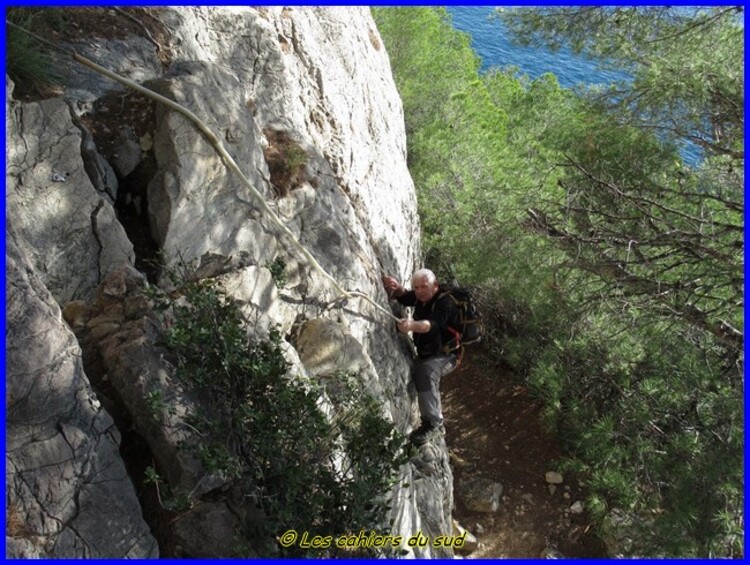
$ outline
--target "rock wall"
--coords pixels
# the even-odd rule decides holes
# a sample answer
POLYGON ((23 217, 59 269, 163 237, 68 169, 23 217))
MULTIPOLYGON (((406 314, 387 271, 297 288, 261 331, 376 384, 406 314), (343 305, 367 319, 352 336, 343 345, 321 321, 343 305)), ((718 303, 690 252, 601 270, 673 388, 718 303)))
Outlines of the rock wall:
POLYGON ((23 252, 14 233, 6 229, 6 297, 7 301, 6 356, 6 498, 7 502, 6 531, 7 555, 11 557, 158 557, 157 545, 142 517, 133 486, 118 452, 119 432, 93 392, 82 367, 81 351, 72 333, 63 321, 59 307, 38 277, 30 261, 23 252))
MULTIPOLYGON (((305 247, 345 289, 361 291, 387 306, 380 279, 384 272, 407 280, 419 257, 419 232, 414 189, 407 169, 401 105, 378 32, 367 8, 273 8, 168 8, 157 14, 170 33, 171 64, 160 73, 141 41, 131 55, 133 78, 186 106, 210 126, 254 186, 305 247), (296 154, 299 170, 280 172, 279 161, 289 161, 296 154)), ((158 105, 143 153, 151 152, 156 168, 143 187, 150 236, 162 252, 162 272, 182 261, 196 265, 198 277, 214 277, 244 308, 259 338, 276 325, 288 339, 286 354, 296 374, 323 379, 338 370, 355 370, 368 390, 381 399, 384 412, 406 434, 417 420, 414 390, 410 384, 408 346, 389 321, 359 298, 328 307, 336 295, 328 282, 309 266, 261 212, 249 189, 227 170, 207 140, 182 115, 158 105), (279 259, 286 265, 287 283, 278 290, 268 266, 279 259)), ((106 376, 120 404, 146 439, 172 484, 209 490, 217 485, 177 447, 182 438, 169 418, 156 428, 145 397, 154 388, 180 395, 159 346, 159 323, 142 298, 147 281, 133 269, 133 252, 111 207, 111 191, 94 189, 81 160, 81 134, 71 115, 95 122, 104 83, 80 71, 67 95, 68 105, 56 99, 32 104, 13 103, 8 115, 8 213, 17 219, 18 247, 28 253, 34 270, 66 311, 66 318, 78 335, 95 382, 106 376), (65 173, 65 182, 50 180, 56 172, 65 173)), ((393 533, 407 538, 419 531, 430 537, 451 533, 452 479, 445 444, 440 440, 425 445, 402 471, 402 479, 393 492, 393 533)), ((185 556, 227 556, 236 521, 229 507, 207 502, 175 528, 185 556)), ((123 40, 98 39, 91 57, 108 67, 108 55, 121 59, 123 40)), ((407 549, 407 554, 426 557, 444 554, 428 548, 407 549)), ((69 544, 67 557, 86 553, 69 544)))
MULTIPOLYGON (((59 303, 92 297, 104 274, 121 263, 133 263, 133 247, 117 219, 112 205, 96 191, 85 169, 82 154, 82 132, 74 125, 68 105, 59 97, 35 103, 17 104, 6 103, 6 137, 8 144, 6 159, 6 213, 13 218, 19 244, 28 256, 42 281, 59 303)), ((9 79, 6 83, 6 100, 10 97, 13 86, 9 79)))

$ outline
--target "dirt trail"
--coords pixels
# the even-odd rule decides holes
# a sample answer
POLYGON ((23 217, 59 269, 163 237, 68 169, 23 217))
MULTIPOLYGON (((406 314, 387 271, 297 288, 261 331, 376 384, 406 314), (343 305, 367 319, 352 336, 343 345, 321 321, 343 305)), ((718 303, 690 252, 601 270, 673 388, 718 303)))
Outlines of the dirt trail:
POLYGON ((531 397, 518 380, 499 369, 479 350, 471 350, 461 367, 443 379, 441 384, 447 443, 450 449, 455 486, 469 477, 482 477, 501 482, 504 488, 500 510, 492 514, 470 511, 462 503, 460 496, 456 495, 455 519, 478 538, 481 547, 471 554, 470 558, 539 558, 552 550, 564 557, 605 557, 604 545, 596 538, 587 513, 574 514, 569 511, 574 502, 586 500, 576 478, 568 474, 552 495, 545 480, 545 472, 555 470, 562 453, 557 438, 543 428, 540 415, 541 403, 531 397))

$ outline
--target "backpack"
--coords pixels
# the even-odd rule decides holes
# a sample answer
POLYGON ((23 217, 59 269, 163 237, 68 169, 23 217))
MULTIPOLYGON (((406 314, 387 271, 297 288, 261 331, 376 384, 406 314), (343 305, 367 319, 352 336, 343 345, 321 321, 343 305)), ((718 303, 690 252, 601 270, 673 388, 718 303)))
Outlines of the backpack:
POLYGON ((439 296, 449 296, 456 306, 458 313, 458 319, 453 322, 459 327, 449 327, 449 329, 456 339, 456 344, 450 351, 461 349, 463 345, 468 345, 480 342, 483 336, 484 328, 480 314, 472 300, 471 294, 469 290, 465 288, 448 288, 440 287, 439 296))

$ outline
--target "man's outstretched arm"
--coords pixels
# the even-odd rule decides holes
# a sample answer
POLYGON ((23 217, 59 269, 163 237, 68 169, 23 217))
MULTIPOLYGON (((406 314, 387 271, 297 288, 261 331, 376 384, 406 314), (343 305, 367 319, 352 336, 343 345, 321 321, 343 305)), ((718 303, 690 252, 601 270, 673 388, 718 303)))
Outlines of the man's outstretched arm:
POLYGON ((406 289, 393 277, 389 276, 384 276, 382 280, 385 288, 389 296, 397 297, 401 297, 406 293, 406 289))
POLYGON ((428 333, 431 329, 431 322, 428 320, 418 320, 402 319, 398 324, 398 329, 403 333, 413 332, 416 333, 428 333))

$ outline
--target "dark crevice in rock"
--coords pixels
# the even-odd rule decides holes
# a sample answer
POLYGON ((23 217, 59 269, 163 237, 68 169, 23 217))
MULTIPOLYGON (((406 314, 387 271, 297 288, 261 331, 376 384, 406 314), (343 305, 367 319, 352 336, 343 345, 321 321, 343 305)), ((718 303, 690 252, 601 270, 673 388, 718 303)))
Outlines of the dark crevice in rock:
POLYGON ((160 271, 160 248, 152 238, 148 218, 147 187, 157 170, 152 139, 155 120, 155 101, 141 93, 126 90, 111 92, 99 98, 94 102, 90 112, 79 117, 80 127, 86 130, 93 139, 95 147, 108 164, 111 173, 117 182, 116 194, 107 188, 106 193, 114 197, 114 206, 117 218, 133 245, 135 256, 135 267, 147 276, 148 282, 155 283, 160 271))
POLYGON ((156 486, 145 481, 147 467, 155 465, 150 449, 145 439, 131 425, 126 428, 121 428, 122 440, 120 448, 120 452, 128 472, 132 479, 143 512, 143 516, 159 546, 159 554, 161 558, 180 557, 171 524, 178 514, 162 508, 156 486))
POLYGON ((146 469, 150 466, 154 466, 154 459, 147 442, 135 427, 133 420, 114 386, 107 379, 101 358, 95 347, 81 339, 84 370, 102 405, 112 417, 121 436, 119 451, 128 475, 132 482, 141 507, 143 517, 158 545, 160 557, 176 557, 176 543, 172 532, 171 523, 177 515, 161 506, 155 485, 146 482, 146 469))
POLYGON ((96 207, 92 212, 90 218, 91 218, 92 232, 98 246, 98 258, 96 263, 98 272, 97 275, 97 282, 101 282, 102 278, 101 265, 101 256, 104 246, 102 243, 100 235, 97 217, 104 203, 103 201, 99 201, 96 207))
POLYGON ((156 173, 157 167, 153 152, 149 150, 134 171, 120 181, 115 208, 117 216, 133 246, 136 257, 135 262, 135 268, 144 273, 150 283, 155 284, 161 271, 160 248, 152 237, 149 223, 147 191, 148 184, 156 173))

